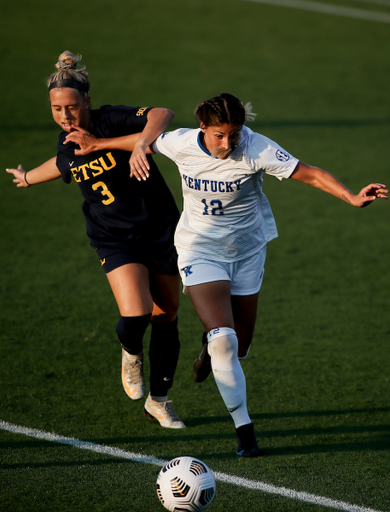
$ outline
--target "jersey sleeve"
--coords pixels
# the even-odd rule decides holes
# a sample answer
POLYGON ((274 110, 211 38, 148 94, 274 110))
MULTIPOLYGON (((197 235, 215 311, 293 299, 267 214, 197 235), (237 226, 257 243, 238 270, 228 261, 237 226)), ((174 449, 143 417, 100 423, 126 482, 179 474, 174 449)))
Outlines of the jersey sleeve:
POLYGON ((157 154, 161 154, 169 158, 174 161, 176 161, 176 157, 183 143, 184 136, 188 133, 189 129, 180 129, 170 132, 166 132, 162 134, 156 139, 152 145, 153 151, 157 154))
POLYGON ((262 171, 270 175, 274 176, 280 180, 289 178, 295 169, 299 161, 275 142, 268 138, 260 134, 252 132, 249 136, 246 151, 247 159, 252 169, 258 171, 262 171))
POLYGON ((75 143, 71 142, 65 145, 64 143, 67 133, 63 132, 59 135, 59 139, 57 149, 57 153, 56 164, 61 174, 62 179, 66 184, 70 183, 72 178, 71 167, 69 164, 73 159, 74 155, 74 149, 79 147, 75 143))
POLYGON ((108 106, 101 107, 99 114, 100 117, 97 129, 97 136, 109 138, 140 132, 143 130, 147 122, 147 113, 154 107, 129 107, 121 105, 116 107, 108 106))

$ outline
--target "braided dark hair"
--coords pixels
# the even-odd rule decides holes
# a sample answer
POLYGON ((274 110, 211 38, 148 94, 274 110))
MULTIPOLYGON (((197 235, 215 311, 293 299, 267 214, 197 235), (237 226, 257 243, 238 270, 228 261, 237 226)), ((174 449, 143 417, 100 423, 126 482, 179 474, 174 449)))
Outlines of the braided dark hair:
POLYGON ((250 104, 244 105, 238 98, 231 94, 227 93, 224 93, 220 95, 199 104, 194 113, 200 125, 202 123, 206 126, 219 126, 222 124, 234 124, 242 126, 246 120, 250 120, 253 119, 253 114, 251 114, 251 108, 250 104))

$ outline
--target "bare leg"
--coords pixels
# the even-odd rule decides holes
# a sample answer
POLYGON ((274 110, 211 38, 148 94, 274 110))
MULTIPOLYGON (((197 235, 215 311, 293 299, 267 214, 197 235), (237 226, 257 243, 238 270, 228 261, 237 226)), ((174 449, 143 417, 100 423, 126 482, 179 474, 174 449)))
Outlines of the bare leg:
POLYGON ((125 349, 122 362, 128 368, 128 372, 137 371, 136 377, 127 374, 123 376, 123 381, 126 392, 131 398, 136 399, 142 398, 144 392, 142 362, 143 358, 142 353, 143 336, 151 318, 151 339, 149 347, 150 369, 150 388, 151 394, 154 398, 161 397, 166 399, 168 389, 172 386, 180 349, 177 326, 177 311, 179 306, 180 290, 180 282, 179 275, 150 275, 148 270, 143 264, 134 263, 124 265, 108 273, 107 277, 117 303, 121 316, 117 329, 122 345, 125 349), (133 389, 138 390, 136 395, 132 397, 133 389))
POLYGON ((176 319, 180 298, 180 279, 179 274, 171 275, 163 275, 157 274, 151 278, 151 290, 153 301, 152 322, 171 322, 176 319))
POLYGON ((208 332, 213 329, 219 327, 227 327, 234 328, 234 321, 230 293, 230 281, 218 281, 216 282, 207 283, 191 286, 187 288, 196 313, 203 324, 206 331, 208 332))
POLYGON ((258 299, 259 293, 248 296, 232 296, 231 298, 234 320, 234 324, 239 342, 238 357, 243 358, 247 355, 252 341, 253 335, 257 314, 258 299))
POLYGON ((137 316, 152 313, 152 321, 164 321, 171 322, 176 318, 180 297, 180 279, 178 274, 172 275, 161 275, 149 276, 149 271, 143 264, 133 263, 119 267, 107 274, 107 277, 115 298, 121 315, 124 316, 137 316))
POLYGON ((131 263, 119 267, 108 273, 107 277, 117 303, 121 316, 126 317, 134 317, 152 313, 153 309, 153 300, 150 290, 148 269, 144 265, 136 263, 131 263))

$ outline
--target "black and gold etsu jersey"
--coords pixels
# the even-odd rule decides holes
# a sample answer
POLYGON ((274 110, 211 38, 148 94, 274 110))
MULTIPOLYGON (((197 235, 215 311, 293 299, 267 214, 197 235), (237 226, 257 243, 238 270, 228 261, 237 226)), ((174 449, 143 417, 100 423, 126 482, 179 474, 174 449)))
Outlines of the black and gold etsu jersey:
MULTIPOLYGON (((75 155, 74 150, 79 147, 73 143, 63 144, 67 133, 63 131, 59 137, 57 160, 57 166, 65 182, 69 184, 73 178, 78 185, 84 198, 83 209, 87 225, 87 233, 93 247, 131 246, 148 253, 164 250, 164 246, 172 245, 174 231, 179 217, 179 213, 173 197, 152 157, 148 156, 150 167, 150 176, 145 182, 130 177, 129 152, 117 150, 104 150, 84 155, 75 155)), ((93 126, 90 132, 98 138, 111 138, 141 132, 146 124, 148 108, 117 106, 104 106, 91 112, 93 126)))

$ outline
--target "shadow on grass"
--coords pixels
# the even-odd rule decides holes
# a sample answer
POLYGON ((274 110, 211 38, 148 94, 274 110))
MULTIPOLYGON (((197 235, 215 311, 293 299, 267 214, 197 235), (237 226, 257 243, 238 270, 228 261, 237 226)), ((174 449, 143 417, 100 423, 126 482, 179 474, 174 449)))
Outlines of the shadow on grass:
MULTIPOLYGON (((383 439, 379 439, 371 441, 336 443, 323 443, 309 445, 293 446, 286 446, 274 448, 267 448, 266 446, 262 449, 263 457, 271 457, 309 455, 324 453, 378 452, 386 450, 390 450, 390 438, 385 443, 383 439)), ((35 462, 8 464, 0 464, 0 470, 9 470, 60 467, 93 466, 125 464, 135 464, 141 462, 136 460, 122 458, 118 457, 80 459, 76 455, 76 460, 68 461, 58 460, 47 462, 35 462)), ((198 458, 206 462, 214 460, 236 460, 237 456, 235 453, 235 436, 229 434, 221 435, 194 436, 191 441, 201 441, 205 439, 209 441, 215 438, 216 440, 231 439, 232 443, 230 452, 212 452, 208 453, 191 449, 191 456, 198 458)), ((22 443, 9 443, 7 447, 16 449, 24 448, 29 449, 53 447, 53 443, 38 441, 40 442, 29 441, 22 443)), ((100 444, 108 445, 110 441, 117 445, 123 443, 127 444, 129 440, 114 439, 110 440, 100 440, 100 444)), ((162 461, 169 460, 178 455, 172 455, 172 450, 166 454, 163 454, 157 458, 162 461)), ((179 446, 177 449, 177 454, 187 453, 179 446)), ((159 466, 156 463, 156 474, 159 470, 159 466)), ((150 438, 149 443, 156 439, 150 438)), ((179 440, 175 438, 174 442, 177 443, 179 440)), ((182 442, 189 440, 183 438, 182 442)), ((131 452, 131 448, 126 450, 131 452)), ((132 440, 134 443, 138 440, 132 440)), ((260 459, 254 459, 255 462, 260 459)))
MULTIPOLYGON (((383 413, 390 412, 390 407, 379 407, 375 408, 345 409, 340 409, 320 411, 308 411, 272 413, 258 413, 250 414, 252 420, 271 420, 287 418, 296 418, 332 416, 349 415, 369 413, 383 413)), ((201 424, 224 422, 226 421, 227 416, 211 416, 209 417, 193 418, 185 421, 189 425, 195 426, 201 424)), ((390 428, 389 424, 388 428, 390 428)))
MULTIPOLYGON (((359 425, 352 426, 339 425, 327 427, 315 426, 305 428, 287 429, 261 430, 259 423, 262 420, 290 418, 350 415, 361 413, 390 412, 390 407, 383 408, 321 411, 313 411, 278 413, 256 414, 252 416, 259 441, 264 448, 264 456, 271 457, 306 455, 322 453, 337 453, 377 451, 390 451, 390 424, 365 426, 359 425), (285 438, 287 442, 285 446, 267 447, 266 439, 285 438), (350 436, 345 440, 332 442, 328 436, 350 436), (306 437, 311 437, 311 442, 301 443, 306 437), (363 436, 364 434, 364 439, 351 438, 351 436, 363 436), (289 444, 292 437, 293 444, 289 444)), ((144 443, 175 443, 178 452, 183 452, 182 443, 199 443, 228 440, 232 441, 232 451, 207 453, 203 451, 197 454, 195 449, 191 448, 192 455, 206 461, 210 459, 231 459, 236 457, 234 452, 235 442, 234 428, 230 429, 229 433, 216 432, 215 434, 206 433, 200 434, 192 433, 190 429, 172 432, 167 429, 157 430, 155 434, 144 436, 115 437, 100 439, 89 439, 88 442, 104 446, 117 447, 130 452, 137 451, 137 445, 144 443)), ((132 463, 136 461, 109 457, 104 459, 45 462, 13 464, 0 464, 2 470, 59 466, 99 465, 106 464, 132 463)), ((0 442, 0 449, 32 449, 65 446, 60 443, 34 439, 28 439, 12 442, 0 442)), ((193 418, 187 422, 187 426, 211 425, 217 423, 231 423, 231 419, 227 416, 222 416, 203 418, 193 418)), ((173 457, 170 450, 167 455, 160 455, 161 459, 169 460, 173 457)))

